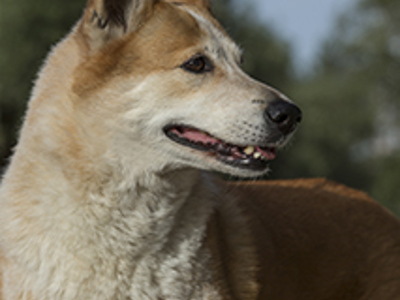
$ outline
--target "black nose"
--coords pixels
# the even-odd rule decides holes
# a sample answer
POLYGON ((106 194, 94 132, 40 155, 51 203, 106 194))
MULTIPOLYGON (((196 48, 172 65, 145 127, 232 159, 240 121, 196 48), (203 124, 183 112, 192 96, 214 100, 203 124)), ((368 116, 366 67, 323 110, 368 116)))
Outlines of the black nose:
POLYGON ((295 105, 287 101, 281 100, 276 100, 269 104, 264 113, 264 116, 267 122, 275 124, 283 134, 288 134, 294 131, 302 118, 302 113, 300 109, 295 105))

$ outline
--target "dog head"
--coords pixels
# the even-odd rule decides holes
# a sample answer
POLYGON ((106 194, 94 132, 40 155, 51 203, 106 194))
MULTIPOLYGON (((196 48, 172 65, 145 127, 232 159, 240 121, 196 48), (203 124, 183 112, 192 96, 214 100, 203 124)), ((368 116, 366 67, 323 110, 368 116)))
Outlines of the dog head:
POLYGON ((211 14, 209 0, 90 0, 81 21, 73 32, 80 58, 73 70, 74 80, 71 88, 74 96, 73 109, 86 129, 87 135, 93 134, 93 140, 104 140, 103 147, 108 156, 119 160, 123 166, 134 168, 154 169, 192 167, 223 172, 239 176, 259 176, 267 171, 269 161, 273 159, 278 148, 285 144, 295 130, 301 119, 301 111, 287 98, 276 90, 251 78, 241 70, 240 64, 242 55, 241 51, 211 14))

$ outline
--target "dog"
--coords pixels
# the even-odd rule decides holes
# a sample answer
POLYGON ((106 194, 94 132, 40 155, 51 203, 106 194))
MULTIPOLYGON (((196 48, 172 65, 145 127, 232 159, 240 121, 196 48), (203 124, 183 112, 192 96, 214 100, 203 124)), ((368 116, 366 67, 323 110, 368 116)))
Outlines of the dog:
POLYGON ((301 110, 282 93, 249 77, 240 69, 241 51, 212 16, 209 0, 89 0, 83 16, 67 37, 52 50, 36 82, 17 147, 2 181, 0 201, 1 300, 20 300, 189 300, 389 300, 400 299, 400 223, 396 218, 362 192, 322 179, 226 182, 216 176, 216 172, 244 178, 257 178, 267 173, 269 162, 294 133, 302 118, 301 110))

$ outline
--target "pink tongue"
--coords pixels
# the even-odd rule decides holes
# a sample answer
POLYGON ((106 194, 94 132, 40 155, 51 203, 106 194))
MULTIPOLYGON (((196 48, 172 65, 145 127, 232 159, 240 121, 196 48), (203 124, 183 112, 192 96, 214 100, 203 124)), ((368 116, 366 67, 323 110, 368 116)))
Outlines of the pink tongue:
MULTIPOLYGON (((193 142, 205 144, 211 144, 213 145, 222 143, 219 140, 197 130, 189 128, 183 128, 175 129, 177 128, 173 129, 172 128, 172 132, 177 135, 185 138, 193 142)), ((263 149, 260 147, 256 147, 256 149, 265 159, 270 160, 275 159, 276 155, 274 148, 267 149, 263 149)), ((231 147, 230 150, 232 155, 237 158, 244 158, 245 155, 241 153, 237 147, 231 147)))
POLYGON ((196 130, 185 128, 181 132, 175 129, 173 130, 175 134, 177 134, 180 136, 184 137, 189 140, 195 142, 200 142, 204 144, 210 143, 212 144, 216 144, 219 142, 218 140, 207 135, 196 130))
POLYGON ((256 147, 257 151, 261 153, 263 157, 264 157, 268 160, 272 160, 275 159, 276 156, 275 149, 272 149, 272 148, 268 150, 265 150, 259 147, 256 147))

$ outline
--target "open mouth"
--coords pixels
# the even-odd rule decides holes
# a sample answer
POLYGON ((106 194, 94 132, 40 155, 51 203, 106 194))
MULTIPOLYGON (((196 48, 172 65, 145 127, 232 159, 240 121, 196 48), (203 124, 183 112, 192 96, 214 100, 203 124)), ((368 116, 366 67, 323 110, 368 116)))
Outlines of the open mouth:
POLYGON ((242 146, 238 145, 234 145, 223 141, 203 131, 188 126, 180 125, 169 125, 164 128, 165 134, 173 141, 196 150, 205 152, 209 155, 226 164, 236 167, 259 171, 265 170, 268 166, 268 162, 274 159, 276 155, 276 147, 264 147, 253 145, 242 146))

